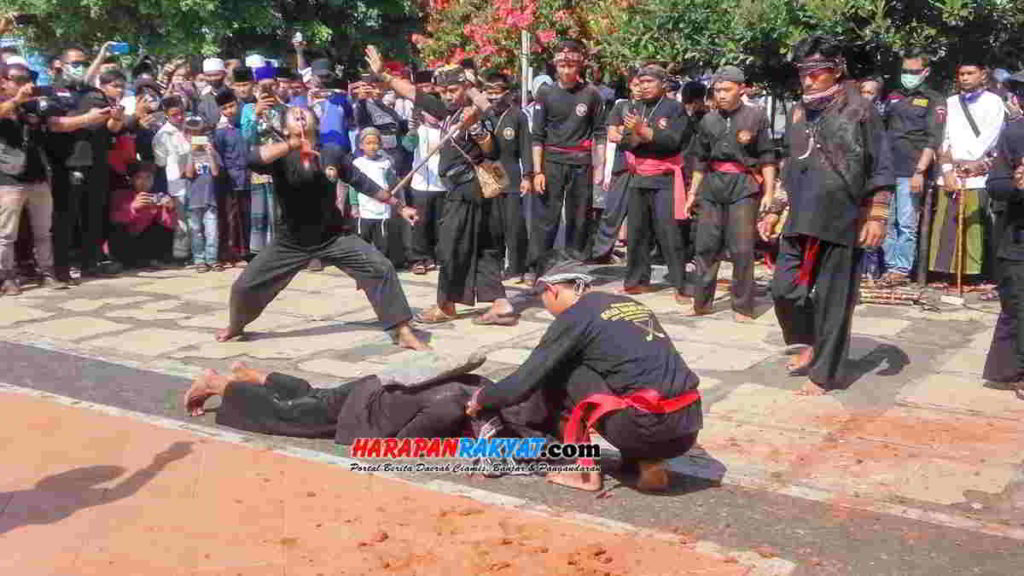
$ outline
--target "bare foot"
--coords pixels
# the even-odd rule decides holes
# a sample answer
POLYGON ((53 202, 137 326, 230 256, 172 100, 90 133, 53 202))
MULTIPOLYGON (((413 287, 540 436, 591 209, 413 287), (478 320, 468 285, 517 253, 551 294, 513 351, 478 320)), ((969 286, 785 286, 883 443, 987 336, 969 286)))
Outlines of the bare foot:
POLYGON ((224 329, 218 330, 216 334, 216 338, 217 342, 226 342, 243 339, 245 333, 240 329, 233 329, 229 327, 224 329))
POLYGON ((807 380, 796 394, 802 396, 822 396, 828 393, 826 389, 810 380, 807 380))
POLYGON ((396 330, 397 343, 399 347, 419 351, 430 351, 431 347, 419 339, 415 334, 410 326, 406 323, 399 326, 396 330))
POLYGON ((689 311, 688 315, 692 317, 696 317, 709 315, 713 312, 708 309, 702 309, 694 307, 689 311))
POLYGON ((546 474, 546 480, 551 483, 581 490, 594 492, 602 490, 603 485, 603 475, 599 472, 550 472, 546 474))
POLYGON ((755 322, 755 318, 739 312, 734 312, 734 321, 738 323, 751 323, 755 322))
POLYGON ((184 406, 187 414, 194 417, 204 414, 203 406, 208 399, 223 392, 224 387, 226 380, 215 371, 211 369, 207 369, 200 376, 195 379, 190 387, 186 392, 184 398, 184 406))
POLYGON ((691 305, 693 300, 692 297, 684 294, 677 293, 675 296, 676 303, 682 306, 686 306, 691 305))
POLYGON ((787 370, 791 372, 799 372, 804 370, 809 367, 813 360, 813 347, 808 346, 795 355, 793 357, 787 364, 787 370))
POLYGON ((667 490, 669 486, 669 479, 666 463, 662 460, 641 460, 638 462, 639 474, 636 486, 638 490, 645 492, 661 492, 667 490))
POLYGON ((240 361, 236 361, 231 365, 232 377, 232 381, 237 382, 264 385, 268 375, 264 372, 251 368, 245 363, 240 361))

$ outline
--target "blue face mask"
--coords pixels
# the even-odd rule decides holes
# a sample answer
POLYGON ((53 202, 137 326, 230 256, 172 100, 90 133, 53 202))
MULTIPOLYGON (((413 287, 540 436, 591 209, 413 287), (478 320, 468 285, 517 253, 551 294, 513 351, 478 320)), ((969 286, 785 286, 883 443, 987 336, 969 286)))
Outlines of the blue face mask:
POLYGON ((926 76, 927 75, 923 74, 901 74, 900 79, 903 87, 908 90, 914 90, 922 84, 926 76))

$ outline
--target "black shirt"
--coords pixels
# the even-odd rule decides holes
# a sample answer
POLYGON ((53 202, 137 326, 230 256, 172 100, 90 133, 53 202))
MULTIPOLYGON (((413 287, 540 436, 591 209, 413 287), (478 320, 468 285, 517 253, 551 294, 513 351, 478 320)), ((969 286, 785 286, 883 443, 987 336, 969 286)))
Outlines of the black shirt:
POLYGON ((587 141, 593 146, 603 143, 606 135, 606 108, 600 92, 590 83, 579 83, 567 90, 556 84, 546 85, 536 94, 532 132, 532 144, 545 146, 544 160, 565 164, 592 164, 592 155, 588 152, 567 152, 557 150, 551 147, 572 148, 583 146, 587 141))
POLYGON ((46 181, 47 176, 42 151, 42 139, 44 135, 43 131, 32 127, 18 119, 0 119, 0 142, 4 147, 17 151, 24 155, 24 167, 19 174, 9 174, 0 170, 0 186, 16 185, 46 181))
POLYGON ((759 186, 749 173, 715 172, 711 167, 711 162, 735 162, 743 165, 752 172, 762 165, 775 163, 776 159, 768 119, 761 108, 742 104, 732 112, 713 111, 705 115, 700 122, 689 152, 693 159, 693 170, 701 172, 705 175, 700 189, 701 197, 712 202, 731 203, 759 193, 759 186))
MULTIPOLYGON (((74 140, 70 157, 67 159, 66 166, 72 169, 83 169, 97 166, 96 175, 103 176, 99 173, 106 173, 106 156, 112 144, 112 135, 105 122, 92 127, 79 130, 73 133, 74 140)), ((75 99, 75 107, 72 113, 73 116, 83 115, 95 108, 105 108, 111 106, 105 95, 97 88, 85 87, 74 93, 75 99)))
POLYGON ((783 184, 789 198, 790 212, 783 231, 784 235, 804 235, 846 246, 855 246, 857 238, 857 226, 862 202, 877 191, 894 189, 895 183, 892 167, 892 155, 882 121, 874 106, 858 94, 855 83, 851 82, 833 104, 823 112, 806 111, 801 105, 796 105, 787 120, 784 148, 783 184))
MULTIPOLYGON (((634 145, 630 140, 631 131, 627 130, 623 132, 623 138, 619 146, 625 152, 629 152, 640 158, 668 159, 678 155, 688 146, 692 135, 692 127, 683 107, 679 102, 665 97, 651 102, 637 101, 630 101, 618 110, 618 116, 613 120, 609 118, 609 125, 622 125, 624 116, 628 112, 647 120, 653 131, 653 138, 651 142, 641 142, 634 145)), ((631 188, 658 188, 671 187, 673 183, 673 175, 669 173, 655 176, 632 176, 629 184, 631 188)))
POLYGON ((1024 191, 1017 189, 1013 177, 1014 170, 1024 162, 1024 119, 1019 119, 1005 124, 996 148, 997 154, 986 183, 987 190, 993 200, 1006 203, 1004 210, 999 213, 996 228, 993 232, 998 239, 997 257, 1005 259, 1019 261, 1024 261, 1024 191))
POLYGON ((523 172, 530 173, 534 171, 533 166, 531 136, 526 113, 516 106, 511 106, 503 112, 492 116, 494 127, 494 143, 497 149, 498 158, 509 177, 509 186, 506 192, 518 194, 523 172))
POLYGON ((938 152, 942 143, 946 102, 944 98, 936 92, 926 87, 920 87, 904 95, 900 95, 888 105, 886 117, 888 135, 892 146, 894 172, 897 177, 912 177, 924 148, 930 148, 938 152))
MULTIPOLYGON (((607 126, 622 126, 624 121, 625 112, 627 107, 632 103, 628 100, 619 100, 613 104, 607 117, 607 126)), ((619 174, 623 172, 627 169, 625 155, 621 145, 617 145, 612 168, 612 174, 619 174)))
MULTIPOLYGON (((601 375, 614 393, 624 395, 646 388, 657 390, 663 398, 674 398, 698 387, 700 379, 689 368, 651 310, 641 303, 624 296, 595 292, 584 295, 577 303, 557 317, 524 364, 512 374, 494 385, 485 387, 476 399, 483 409, 499 409, 517 404, 542 387, 564 386, 565 382, 557 376, 576 366, 583 365, 601 375)), ((696 403, 685 409, 685 429, 691 433, 702 426, 700 404, 696 403)))
MULTIPOLYGON (((254 171, 272 175, 275 187, 275 195, 280 206, 283 231, 282 237, 293 243, 308 247, 321 245, 346 231, 345 221, 336 204, 336 184, 330 181, 321 167, 314 165, 312 169, 307 169, 301 165, 299 151, 294 151, 268 165, 262 163, 259 147, 253 147, 249 154, 249 165, 254 171)), ((350 155, 323 151, 322 167, 333 166, 337 168, 339 179, 353 187, 357 192, 370 196, 378 194, 382 189, 367 176, 354 166, 350 155)))

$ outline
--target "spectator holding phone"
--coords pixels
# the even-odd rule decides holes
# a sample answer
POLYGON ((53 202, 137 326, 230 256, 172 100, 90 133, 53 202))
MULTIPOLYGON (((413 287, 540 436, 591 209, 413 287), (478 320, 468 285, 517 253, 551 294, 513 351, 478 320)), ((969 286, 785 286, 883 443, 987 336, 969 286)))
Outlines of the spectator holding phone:
POLYGON ((170 256, 176 215, 174 201, 169 195, 154 192, 153 187, 156 167, 149 163, 137 163, 129 167, 131 187, 113 190, 110 216, 112 224, 109 246, 112 257, 127 268, 146 267, 161 267, 170 256))
POLYGON ((363 74, 360 84, 355 88, 357 100, 355 108, 355 119, 360 131, 370 127, 375 128, 380 132, 381 144, 381 150, 391 158, 395 167, 402 167, 406 164, 405 160, 406 154, 400 143, 407 129, 407 124, 393 108, 384 103, 380 80, 376 74, 363 74))
POLYGON ((206 128, 204 120, 197 115, 186 120, 186 134, 189 138, 191 153, 185 167, 185 175, 188 180, 188 198, 187 202, 193 261, 197 273, 204 273, 212 270, 220 271, 224 268, 219 261, 219 231, 217 197, 215 191, 215 182, 220 173, 220 161, 214 145, 205 134, 206 128))
POLYGON ((180 95, 169 95, 162 100, 162 107, 166 117, 166 122, 158 131, 153 141, 154 155, 157 166, 163 169, 167 185, 167 192, 173 200, 176 213, 173 247, 173 256, 176 260, 183 261, 189 258, 191 242, 188 226, 188 215, 186 211, 188 182, 185 176, 185 167, 188 162, 191 146, 184 133, 185 113, 185 104, 180 95))
MULTIPOLYGON (((253 104, 246 104, 242 110, 241 122, 242 132, 249 147, 252 148, 283 141, 284 120, 287 109, 278 96, 278 85, 275 68, 267 63, 253 70, 254 79, 257 83, 255 92, 258 100, 253 104)), ((272 175, 253 172, 251 176, 250 199, 250 235, 249 248, 252 254, 257 254, 273 240, 278 211, 272 175)))

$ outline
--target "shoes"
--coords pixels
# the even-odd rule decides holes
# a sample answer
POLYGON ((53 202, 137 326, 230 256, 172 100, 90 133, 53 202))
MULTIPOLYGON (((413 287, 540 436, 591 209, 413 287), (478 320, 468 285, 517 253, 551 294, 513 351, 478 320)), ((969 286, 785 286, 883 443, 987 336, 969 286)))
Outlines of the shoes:
POLYGON ((81 277, 86 278, 111 277, 119 274, 125 269, 120 263, 114 262, 104 262, 98 265, 89 267, 84 267, 81 272, 81 277))
POLYGON ((323 262, 319 259, 314 258, 310 262, 307 268, 310 271, 315 272, 319 272, 324 270, 323 262))
POLYGON ((52 290, 66 290, 70 288, 70 286, 68 282, 61 280, 52 275, 44 275, 42 281, 42 287, 51 289, 52 290))
POLYGON ((0 285, 0 294, 11 296, 16 296, 21 294, 21 291, 17 281, 17 280, 10 278, 3 281, 2 285, 0 285))

